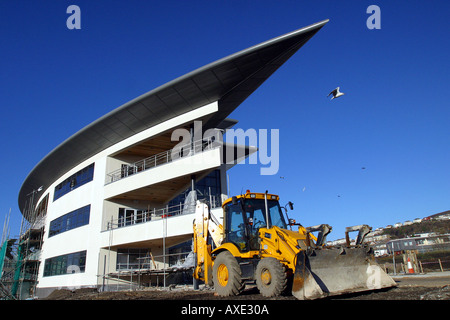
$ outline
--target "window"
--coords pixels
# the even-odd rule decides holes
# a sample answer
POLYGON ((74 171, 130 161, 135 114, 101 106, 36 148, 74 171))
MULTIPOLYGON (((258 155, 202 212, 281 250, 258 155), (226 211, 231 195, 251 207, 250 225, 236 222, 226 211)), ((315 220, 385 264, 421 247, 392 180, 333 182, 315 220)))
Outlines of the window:
POLYGON ((247 245, 247 240, 245 226, 244 218, 241 205, 239 204, 234 204, 230 203, 225 207, 226 213, 226 219, 227 241, 234 243, 238 248, 242 252, 248 250, 247 245))
MULTIPOLYGON (((214 204, 213 207, 220 207, 222 203, 221 202, 221 189, 220 170, 214 170, 205 177, 199 181, 195 182, 195 187, 197 194, 198 199, 206 199, 214 204)), ((187 196, 191 190, 191 188, 189 188, 180 194, 175 198, 169 202, 169 206, 177 205, 180 203, 184 203, 187 196)))
POLYGON ((128 209, 123 208, 119 208, 118 219, 118 227, 122 227, 139 223, 150 221, 150 217, 149 213, 144 210, 128 209))
POLYGON ((90 212, 90 205, 86 206, 68 213, 58 218, 51 221, 49 231, 49 237, 77 228, 81 226, 89 224, 90 212))
POLYGON ((44 277, 51 276, 68 274, 79 273, 84 273, 86 264, 86 251, 77 252, 50 258, 45 260, 44 271, 44 277))
POLYGON ((126 270, 144 268, 150 268, 150 249, 145 248, 141 249, 134 249, 129 248, 125 249, 118 249, 117 254, 117 259, 116 270, 126 270))
MULTIPOLYGON (((169 266, 183 265, 190 254, 193 254, 192 249, 192 240, 188 240, 188 241, 182 243, 171 247, 169 249, 169 266)), ((192 284, 192 279, 191 282, 192 284)))
POLYGON ((92 181, 94 172, 94 162, 92 164, 85 168, 79 171, 62 182, 55 187, 54 197, 54 201, 73 190, 91 181, 92 181))
MULTIPOLYGON (((266 214, 265 203, 264 199, 245 199, 244 206, 248 218, 253 218, 253 225, 255 228, 264 227, 266 226, 266 214)), ((284 220, 282 212, 280 207, 278 201, 272 200, 268 200, 267 204, 269 212, 268 213, 270 226, 274 225, 279 227, 283 229, 287 229, 287 226, 284 220)))

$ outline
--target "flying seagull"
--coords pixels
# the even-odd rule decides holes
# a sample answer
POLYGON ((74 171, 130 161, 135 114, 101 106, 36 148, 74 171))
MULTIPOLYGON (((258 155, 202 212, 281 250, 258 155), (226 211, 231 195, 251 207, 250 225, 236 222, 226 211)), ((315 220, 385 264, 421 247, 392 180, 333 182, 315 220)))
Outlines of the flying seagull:
POLYGON ((331 91, 327 97, 329 97, 331 95, 332 95, 334 96, 330 99, 332 100, 341 96, 345 94, 339 91, 340 87, 337 87, 337 88, 332 91, 331 91))

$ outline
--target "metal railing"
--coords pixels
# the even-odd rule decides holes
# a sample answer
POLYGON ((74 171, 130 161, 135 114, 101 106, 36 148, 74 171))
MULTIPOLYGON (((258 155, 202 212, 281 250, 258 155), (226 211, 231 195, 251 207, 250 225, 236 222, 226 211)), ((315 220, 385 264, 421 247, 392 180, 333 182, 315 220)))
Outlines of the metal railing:
POLYGON ((178 205, 172 206, 159 209, 136 211, 133 215, 126 217, 121 217, 108 221, 106 230, 110 230, 128 226, 147 222, 157 220, 164 218, 176 216, 184 214, 195 213, 195 203, 191 205, 186 205, 181 203, 178 205))
POLYGON ((187 260, 194 253, 191 251, 187 252, 169 253, 168 254, 162 255, 149 256, 149 255, 136 258, 137 262, 126 262, 122 263, 118 262, 116 265, 116 270, 120 272, 120 271, 143 270, 161 270, 168 269, 166 270, 188 268, 192 267, 187 260), (164 260, 160 258, 164 258, 169 258, 169 262, 167 267, 165 268, 162 266, 158 267, 156 263, 160 263, 164 260))
POLYGON ((215 135, 201 140, 198 140, 188 144, 180 146, 176 146, 175 148, 156 154, 131 164, 123 164, 122 167, 106 174, 105 185, 109 184, 135 174, 170 162, 197 154, 220 147, 222 145, 217 141, 215 135))
MULTIPOLYGON (((116 219, 112 219, 109 221, 107 223, 105 231, 106 231, 147 222, 159 220, 166 218, 195 213, 195 202, 191 203, 182 203, 172 206, 158 209, 134 211, 133 215, 126 217, 120 217, 116 219)), ((211 209, 217 208, 221 206, 220 196, 212 196, 210 203, 211 209)))

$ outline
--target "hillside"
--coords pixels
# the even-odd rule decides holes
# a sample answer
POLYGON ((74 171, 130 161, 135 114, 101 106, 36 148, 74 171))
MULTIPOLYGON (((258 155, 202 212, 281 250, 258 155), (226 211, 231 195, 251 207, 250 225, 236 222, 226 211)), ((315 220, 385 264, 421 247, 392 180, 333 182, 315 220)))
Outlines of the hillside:
POLYGON ((409 237, 415 234, 424 233, 430 233, 432 232, 440 234, 449 233, 450 231, 450 220, 430 220, 426 221, 423 221, 419 223, 415 223, 410 225, 403 226, 396 228, 391 228, 383 230, 382 234, 390 235, 392 239, 395 239, 409 237))

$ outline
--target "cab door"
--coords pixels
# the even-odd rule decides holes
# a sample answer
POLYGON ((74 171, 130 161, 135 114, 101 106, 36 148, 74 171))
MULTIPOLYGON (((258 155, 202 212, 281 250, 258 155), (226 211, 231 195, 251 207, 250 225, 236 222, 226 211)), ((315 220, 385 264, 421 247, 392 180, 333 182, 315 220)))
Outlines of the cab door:
POLYGON ((225 241, 230 242, 236 245, 240 252, 244 252, 248 251, 248 242, 247 225, 245 217, 242 211, 242 207, 239 201, 237 204, 229 203, 225 208, 225 214, 226 218, 225 223, 225 241))

